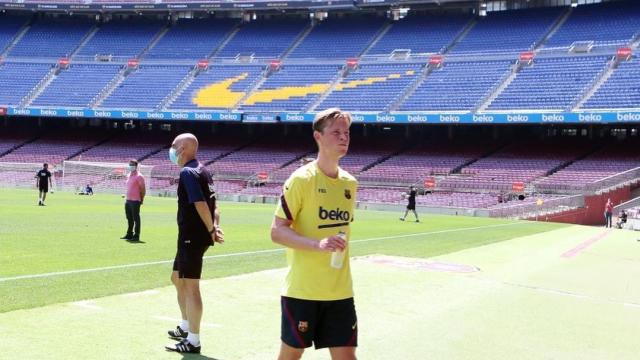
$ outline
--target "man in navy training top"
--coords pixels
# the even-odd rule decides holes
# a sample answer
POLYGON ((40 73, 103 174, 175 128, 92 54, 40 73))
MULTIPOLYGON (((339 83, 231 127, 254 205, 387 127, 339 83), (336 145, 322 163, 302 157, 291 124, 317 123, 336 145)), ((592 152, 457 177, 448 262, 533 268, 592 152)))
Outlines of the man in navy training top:
POLYGON ((202 269, 204 252, 216 242, 224 243, 224 232, 218 227, 219 217, 219 212, 217 208, 211 209, 212 179, 205 167, 196 160, 198 145, 197 139, 194 135, 186 133, 177 136, 173 142, 169 151, 170 160, 175 164, 181 166, 178 188, 178 210, 177 214, 178 232, 178 239, 177 252, 174 262, 171 280, 176 287, 178 302, 182 317, 182 321, 175 329, 168 332, 169 336, 180 342, 165 348, 168 350, 183 353, 200 353, 201 347, 199 335, 202 312, 202 301, 199 285, 202 269))

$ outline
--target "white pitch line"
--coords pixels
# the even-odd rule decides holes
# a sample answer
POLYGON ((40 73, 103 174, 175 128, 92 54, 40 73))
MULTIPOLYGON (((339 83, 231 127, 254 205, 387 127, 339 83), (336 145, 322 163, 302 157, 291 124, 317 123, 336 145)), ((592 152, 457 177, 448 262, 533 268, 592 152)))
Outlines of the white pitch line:
MULTIPOLYGON (((119 265, 96 268, 83 269, 66 271, 26 275, 11 277, 0 278, 0 283, 19 280, 54 277, 59 276, 83 273, 104 271, 131 268, 173 263, 174 259, 168 260, 119 265)), ((409 234, 389 236, 355 240, 350 243, 360 243, 383 240, 403 238, 457 232, 509 226, 522 225, 521 221, 514 223, 507 223, 463 228, 442 230, 426 232, 409 234)), ((285 248, 262 250, 205 256, 203 260, 253 255, 283 252, 285 248)))
POLYGON ((103 308, 97 305, 96 305, 94 301, 86 300, 84 301, 73 302, 72 304, 79 307, 87 309, 96 310, 102 310, 103 308))

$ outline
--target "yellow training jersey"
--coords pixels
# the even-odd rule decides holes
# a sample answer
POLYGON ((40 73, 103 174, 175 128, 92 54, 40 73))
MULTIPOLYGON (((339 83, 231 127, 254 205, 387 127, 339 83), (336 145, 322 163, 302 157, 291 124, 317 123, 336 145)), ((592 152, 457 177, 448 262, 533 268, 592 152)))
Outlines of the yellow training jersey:
MULTIPOLYGON (((350 225, 353 220, 356 200, 357 180, 346 171, 339 169, 338 177, 334 179, 327 176, 318 168, 316 160, 297 169, 284 184, 283 193, 277 208, 275 215, 292 221, 292 229, 303 236, 319 240, 336 234, 340 231, 345 232, 350 240, 350 225)), ((308 300, 339 300, 353 297, 353 293, 349 259, 349 247, 347 247, 342 268, 336 269, 330 266, 331 252, 322 252, 287 248, 287 259, 289 267, 282 293, 283 296, 308 300)))

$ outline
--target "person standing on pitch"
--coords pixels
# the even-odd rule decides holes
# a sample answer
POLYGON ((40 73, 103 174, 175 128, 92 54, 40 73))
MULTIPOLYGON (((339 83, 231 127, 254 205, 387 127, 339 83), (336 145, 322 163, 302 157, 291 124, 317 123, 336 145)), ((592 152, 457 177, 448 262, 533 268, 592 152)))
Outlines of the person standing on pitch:
POLYGON ((350 140, 351 115, 336 108, 331 108, 317 114, 313 123, 313 136, 319 148, 317 159, 297 169, 283 185, 283 194, 277 207, 271 229, 271 241, 287 247, 288 272, 281 294, 281 346, 278 360, 300 359, 305 348, 315 345, 315 349, 328 348, 333 360, 354 360, 357 343, 357 319, 353 296, 348 243, 355 206, 357 186, 357 179, 339 167, 339 160, 347 154, 350 140))
POLYGON ((128 167, 129 173, 126 183, 126 191, 125 212, 128 225, 126 234, 120 239, 124 239, 128 241, 139 241, 141 228, 140 213, 140 208, 143 203, 146 192, 146 189, 144 177, 139 173, 137 160, 133 159, 129 161, 128 167))
POLYGON ((416 198, 415 200, 417 193, 416 188, 412 185, 409 190, 408 197, 407 195, 408 202, 404 216, 399 219, 404 222, 406 218, 409 212, 409 211, 413 211, 414 214, 416 219, 416 222, 419 222, 418 215, 416 209, 416 198))
POLYGON ((53 187, 52 185, 51 174, 48 170, 48 164, 44 163, 42 169, 37 172, 35 176, 36 180, 36 186, 39 191, 39 199, 38 206, 45 206, 45 202, 46 196, 49 190, 49 186, 53 187))
POLYGON ((610 228, 612 227, 613 204, 610 198, 608 198, 605 207, 604 216, 605 214, 605 227, 610 228))
POLYGON ((191 134, 185 133, 176 137, 171 146, 169 153, 170 160, 175 164, 181 166, 178 188, 178 209, 177 213, 178 235, 177 253, 174 261, 171 279, 177 290, 177 298, 182 317, 182 321, 175 329, 168 332, 169 337, 179 341, 176 345, 166 346, 167 350, 183 353, 200 353, 201 349, 199 334, 203 308, 199 285, 202 269, 204 253, 216 242, 224 243, 224 234, 218 225, 219 221, 219 212, 212 197, 212 178, 208 171, 196 159, 198 144, 197 138, 191 134))

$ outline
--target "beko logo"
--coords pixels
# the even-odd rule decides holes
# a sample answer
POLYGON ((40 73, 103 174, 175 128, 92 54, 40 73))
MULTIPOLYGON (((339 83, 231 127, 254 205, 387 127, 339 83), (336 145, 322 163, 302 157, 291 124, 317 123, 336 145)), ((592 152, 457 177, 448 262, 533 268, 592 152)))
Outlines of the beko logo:
POLYGON ((338 208, 334 210, 327 210, 325 209, 321 206, 319 209, 319 215, 320 219, 325 220, 330 219, 328 220, 333 220, 350 221, 350 215, 349 211, 341 210, 338 208))

